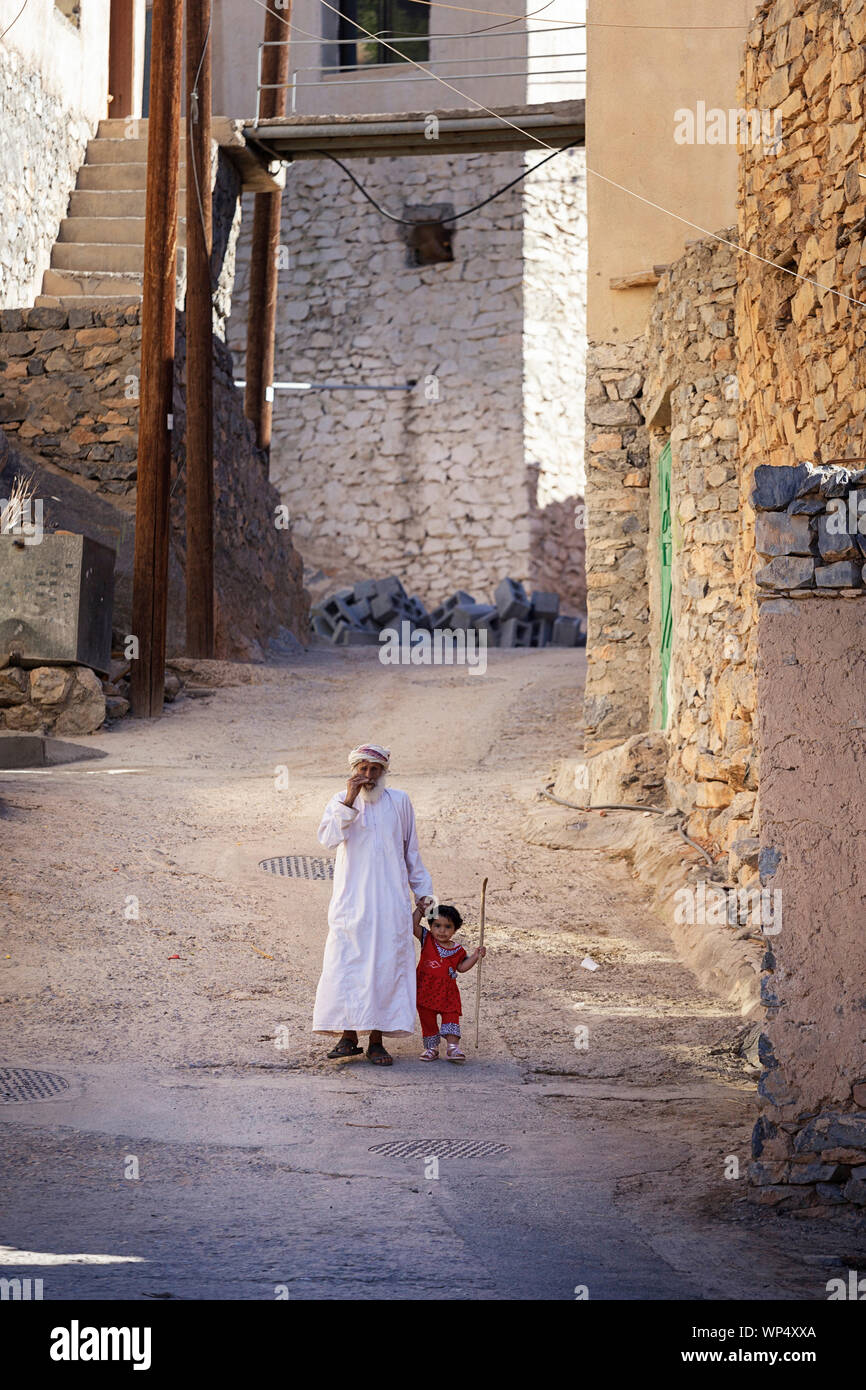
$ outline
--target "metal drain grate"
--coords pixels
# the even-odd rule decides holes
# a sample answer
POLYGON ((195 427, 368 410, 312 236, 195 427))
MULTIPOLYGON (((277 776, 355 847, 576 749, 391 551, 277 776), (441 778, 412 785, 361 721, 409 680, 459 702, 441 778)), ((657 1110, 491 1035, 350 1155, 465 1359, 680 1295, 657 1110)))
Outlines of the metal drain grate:
POLYGON ((0 1068, 0 1103, 27 1102, 48 1099, 61 1093, 69 1088, 68 1080, 58 1075, 29 1069, 9 1068, 0 1068))
POLYGON ((329 858, 312 857, 304 855, 286 855, 263 860, 259 862, 259 867, 267 872, 280 875, 311 880, 332 880, 334 876, 334 861, 329 858))
POLYGON ((453 1158, 494 1156, 510 1152, 510 1146, 490 1141, 456 1140, 431 1140, 392 1141, 370 1147, 369 1152, 391 1157, 434 1157, 453 1158))

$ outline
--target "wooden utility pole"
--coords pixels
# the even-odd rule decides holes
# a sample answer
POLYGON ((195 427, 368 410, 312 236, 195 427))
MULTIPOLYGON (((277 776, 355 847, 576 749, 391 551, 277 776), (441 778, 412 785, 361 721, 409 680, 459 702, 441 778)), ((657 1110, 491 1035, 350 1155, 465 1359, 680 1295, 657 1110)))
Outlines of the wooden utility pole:
MULTIPOLYGON (((270 447, 272 406, 267 398, 274 374, 274 346, 278 272, 277 259, 280 236, 281 208, 281 191, 255 194, 250 269, 244 414, 254 423, 258 445, 264 449, 270 447)), ((273 7, 274 0, 270 0, 265 14, 264 39, 261 68, 260 119, 264 120, 285 115, 289 59, 288 39, 291 16, 291 0, 279 11, 273 7)))
POLYGON ((211 262, 212 242, 211 153, 211 0, 186 0, 186 89, 187 97, 186 224, 187 273, 186 306, 186 426, 186 655, 206 658, 214 655, 213 538, 213 367, 211 262))
POLYGON ((169 539, 170 433, 173 394, 179 154, 182 46, 182 0, 153 0, 146 195, 138 447, 138 472, 133 586, 133 633, 138 643, 138 657, 131 662, 131 711, 138 717, 158 717, 163 708, 169 539))

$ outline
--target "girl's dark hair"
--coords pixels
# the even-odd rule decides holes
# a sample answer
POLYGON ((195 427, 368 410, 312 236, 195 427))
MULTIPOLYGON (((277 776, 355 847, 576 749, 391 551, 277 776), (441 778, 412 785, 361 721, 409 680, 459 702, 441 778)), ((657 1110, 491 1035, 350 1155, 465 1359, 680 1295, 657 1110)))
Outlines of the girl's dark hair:
POLYGON ((437 915, 445 918, 452 923, 455 929, 459 930, 463 920, 458 910, 453 906, 440 904, 438 908, 437 915))

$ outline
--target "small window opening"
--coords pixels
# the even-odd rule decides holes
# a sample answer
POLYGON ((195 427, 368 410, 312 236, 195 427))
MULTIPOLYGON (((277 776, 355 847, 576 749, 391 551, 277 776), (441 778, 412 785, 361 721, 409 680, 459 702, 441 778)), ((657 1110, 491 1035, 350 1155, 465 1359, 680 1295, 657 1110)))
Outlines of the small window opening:
POLYGON ((453 239, 454 235, 453 225, 446 220, 454 215, 453 205, 443 203, 431 205, 405 205, 403 215, 412 225, 403 225, 403 231, 408 249, 408 264, 416 266, 425 266, 454 261, 453 239))
POLYGON ((363 66, 404 62, 410 60, 423 63, 429 61, 429 8, 410 0, 338 0, 339 5, 337 66, 344 70, 363 66), (376 37, 367 39, 358 26, 376 37))

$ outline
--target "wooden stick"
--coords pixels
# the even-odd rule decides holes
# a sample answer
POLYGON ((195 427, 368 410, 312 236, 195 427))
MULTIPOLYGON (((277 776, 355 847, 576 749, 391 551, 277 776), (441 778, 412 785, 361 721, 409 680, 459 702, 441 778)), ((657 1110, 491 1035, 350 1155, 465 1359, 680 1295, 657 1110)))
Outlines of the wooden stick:
MULTIPOLYGON (((481 978, 482 958, 478 959, 477 970, 476 1000, 475 1021, 475 1048, 478 1049, 479 1043, 480 1004, 481 998, 481 978)), ((480 922, 480 934, 479 949, 483 947, 486 909, 486 892, 489 878, 485 877, 482 886, 480 922)))

